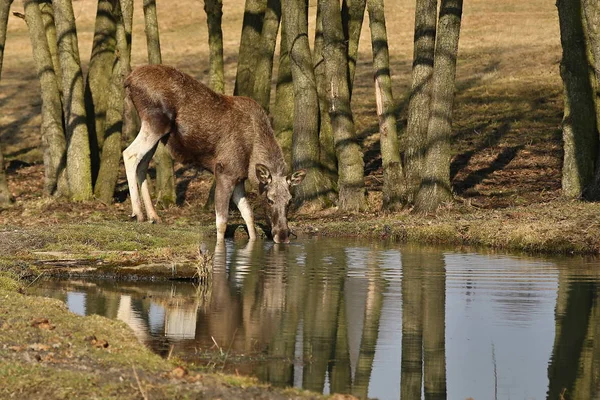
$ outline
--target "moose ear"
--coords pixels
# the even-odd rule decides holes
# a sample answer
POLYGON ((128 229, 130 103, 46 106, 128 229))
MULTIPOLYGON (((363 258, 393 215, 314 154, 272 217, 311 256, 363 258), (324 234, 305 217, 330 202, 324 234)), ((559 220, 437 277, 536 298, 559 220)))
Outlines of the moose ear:
POLYGON ((303 169, 300 170, 296 171, 286 178, 287 181, 290 186, 295 186, 300 184, 303 180, 307 172, 303 169))
POLYGON ((268 185, 272 180, 271 172, 270 172, 269 168, 262 164, 256 164, 256 175, 259 183, 263 185, 268 185))

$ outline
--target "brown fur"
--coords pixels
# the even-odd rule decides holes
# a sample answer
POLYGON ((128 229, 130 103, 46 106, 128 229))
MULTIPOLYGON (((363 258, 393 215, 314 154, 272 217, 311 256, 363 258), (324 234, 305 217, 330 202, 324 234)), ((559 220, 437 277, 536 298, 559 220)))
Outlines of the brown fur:
MULTIPOLYGON (((305 173, 301 171, 292 176, 284 176, 287 169, 281 149, 275 139, 268 117, 259 104, 250 98, 220 95, 185 73, 164 65, 146 65, 135 69, 126 79, 125 88, 142 121, 142 128, 138 137, 124 153, 131 193, 132 177, 136 174, 139 185, 145 182, 140 169, 147 169, 147 163, 159 140, 164 142, 174 158, 182 163, 196 165, 215 173, 217 183, 215 198, 218 238, 224 233, 223 220, 227 220, 227 206, 235 188, 234 201, 244 197, 243 188, 237 187, 249 178, 264 188, 268 198, 273 235, 276 241, 288 241, 288 229, 285 215, 290 197, 289 184, 299 184, 305 173), (266 168, 261 180, 256 171, 263 166, 266 168)), ((141 209, 134 203, 140 199, 136 192, 131 194, 135 216, 140 220, 144 219, 141 209)), ((155 220, 159 218, 146 199, 142 185, 142 193, 147 212, 150 218, 155 220)), ((240 208, 248 226, 250 237, 254 236, 251 212, 249 216, 240 208)))

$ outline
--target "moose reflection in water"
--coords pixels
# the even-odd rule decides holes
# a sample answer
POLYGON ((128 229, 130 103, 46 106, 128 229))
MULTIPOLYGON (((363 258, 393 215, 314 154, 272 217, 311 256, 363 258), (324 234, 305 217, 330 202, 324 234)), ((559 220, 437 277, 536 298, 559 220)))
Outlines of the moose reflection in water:
POLYGON ((299 241, 286 246, 260 241, 243 244, 226 242, 215 249, 215 268, 210 284, 197 286, 184 282, 47 281, 38 291, 65 299, 71 310, 83 314, 96 313, 123 320, 132 327, 139 339, 160 354, 254 376, 278 386, 294 386, 326 393, 351 393, 361 398, 376 397, 380 399, 459 398, 510 398, 586 399, 598 397, 600 362, 600 316, 597 267, 572 265, 578 260, 553 263, 521 258, 456 253, 418 247, 316 239, 299 241))

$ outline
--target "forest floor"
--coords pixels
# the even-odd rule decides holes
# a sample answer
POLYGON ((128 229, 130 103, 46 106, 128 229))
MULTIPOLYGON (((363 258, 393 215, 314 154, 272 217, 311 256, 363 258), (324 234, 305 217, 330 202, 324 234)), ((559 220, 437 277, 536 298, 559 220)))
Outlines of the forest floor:
MULTIPOLYGON (((453 124, 451 177, 456 200, 434 215, 418 216, 407 210, 395 213, 380 212, 382 177, 378 144, 368 23, 364 23, 352 104, 357 129, 363 137, 369 210, 359 214, 344 214, 335 209, 291 214, 289 223, 297 235, 340 235, 458 246, 483 246, 491 249, 591 256, 600 255, 600 204, 562 199, 560 191, 562 158, 561 123, 563 104, 559 65, 561 53, 556 10, 551 2, 540 0, 503 2, 502 6, 485 0, 474 0, 465 4, 457 71, 457 88, 453 124)), ((39 133, 41 100, 25 22, 11 15, 0 87, 0 141, 3 145, 10 189, 16 203, 0 211, 0 357, 0 379, 0 394, 23 393, 28 398, 61 398, 88 392, 122 398, 159 397, 183 398, 191 394, 181 387, 218 387, 206 397, 236 398, 255 383, 231 383, 232 377, 201 378, 193 371, 181 378, 173 360, 159 360, 144 351, 118 322, 71 316, 58 303, 15 294, 41 272, 40 263, 54 254, 75 258, 100 257, 113 263, 193 259, 200 237, 214 237, 214 213, 203 209, 210 184, 210 174, 176 164, 178 205, 158 210, 164 223, 157 225, 131 223, 125 176, 121 174, 115 203, 71 203, 43 196, 43 172, 39 133), (75 381, 62 392, 56 382, 66 382, 82 370, 86 379, 75 381), (110 342, 108 350, 92 344, 92 336, 110 342), (56 329, 40 328, 39 319, 47 318, 56 329), (106 391, 93 391, 93 382, 106 391), (119 360, 114 353, 128 354, 119 360)), ((175 7, 168 2, 157 2, 164 63, 176 66, 203 81, 208 70, 206 19, 200 3, 184 0, 175 7)), ((414 1, 405 0, 385 4, 400 139, 405 128, 412 59, 414 1)), ((226 2, 223 16, 227 93, 232 92, 244 1, 226 2)), ((84 75, 91 48, 96 3, 92 0, 74 1, 84 75)), ((133 66, 147 62, 142 9, 135 10, 133 66)), ((269 398, 301 396, 262 387, 251 396, 269 398)), ((317 8, 311 0, 310 14, 313 18, 317 8)), ((234 212, 232 222, 242 222, 234 212)))

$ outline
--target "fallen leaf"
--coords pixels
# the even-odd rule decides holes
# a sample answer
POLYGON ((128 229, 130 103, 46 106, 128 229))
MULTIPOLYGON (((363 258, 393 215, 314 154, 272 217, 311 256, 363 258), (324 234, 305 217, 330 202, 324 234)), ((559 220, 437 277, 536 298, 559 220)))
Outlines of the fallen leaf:
POLYGON ((37 351, 46 351, 50 349, 50 346, 45 344, 39 343, 35 343, 28 346, 29 351, 30 350, 37 351))
POLYGON ((55 329, 55 325, 51 324, 47 318, 35 318, 31 323, 31 327, 36 327, 42 329, 51 330, 55 329))
POLYGON ((187 371, 184 367, 179 366, 175 368, 169 373, 169 376, 172 378, 180 379, 187 375, 188 372, 187 371))

